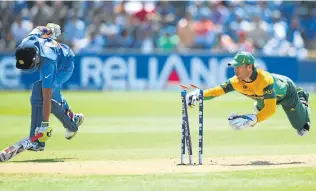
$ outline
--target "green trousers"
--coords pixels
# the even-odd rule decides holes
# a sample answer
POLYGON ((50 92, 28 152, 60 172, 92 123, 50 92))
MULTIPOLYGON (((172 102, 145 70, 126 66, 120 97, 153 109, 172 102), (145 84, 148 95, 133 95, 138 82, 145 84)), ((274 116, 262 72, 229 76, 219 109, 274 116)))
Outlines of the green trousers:
MULTIPOLYGON (((277 105, 282 105, 282 107, 286 114, 293 128, 298 129, 296 130, 301 130, 307 122, 310 122, 310 115, 308 107, 302 103, 301 102, 299 98, 300 98, 296 86, 292 80, 288 78, 287 81, 288 83, 286 96, 282 99, 277 101, 277 105)), ((257 100, 257 109, 260 111, 264 106, 263 100, 259 100, 258 102, 257 100)))

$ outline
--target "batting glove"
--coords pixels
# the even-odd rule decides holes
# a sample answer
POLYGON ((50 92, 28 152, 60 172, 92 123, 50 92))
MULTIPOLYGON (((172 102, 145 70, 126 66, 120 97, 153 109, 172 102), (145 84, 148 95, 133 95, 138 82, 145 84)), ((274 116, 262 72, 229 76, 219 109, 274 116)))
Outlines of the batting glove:
POLYGON ((252 114, 240 115, 238 115, 234 113, 233 113, 229 116, 228 121, 231 127, 235 130, 241 130, 249 127, 253 127, 257 122, 257 118, 256 115, 252 114))
POLYGON ((45 142, 51 137, 53 128, 49 125, 49 122, 42 122, 41 125, 41 127, 37 127, 35 130, 35 135, 40 134, 38 133, 42 133, 43 135, 42 137, 38 139, 38 141, 43 142, 45 142))
POLYGON ((51 33, 50 37, 54 39, 58 39, 57 38, 61 33, 61 29, 59 25, 57 24, 52 23, 48 23, 46 26, 51 32, 51 33))

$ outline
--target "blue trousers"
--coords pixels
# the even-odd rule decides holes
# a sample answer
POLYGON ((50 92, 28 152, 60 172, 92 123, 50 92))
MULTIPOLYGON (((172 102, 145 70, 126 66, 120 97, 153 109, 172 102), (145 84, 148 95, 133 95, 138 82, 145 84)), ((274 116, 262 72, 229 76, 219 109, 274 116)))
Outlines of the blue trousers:
MULTIPOLYGON (((34 83, 31 97, 32 115, 31 120, 30 137, 33 137, 35 134, 35 129, 41 125, 42 119, 43 110, 42 108, 43 104, 42 89, 42 84, 41 80, 34 83)), ((68 72, 57 72, 56 75, 56 80, 55 85, 52 89, 52 99, 61 104, 64 111, 65 110, 70 109, 70 108, 66 100, 62 95, 61 90, 63 82, 64 83, 69 80, 72 74, 72 69, 71 72, 67 71, 68 72)), ((45 143, 39 143, 43 146, 45 146, 45 143)))

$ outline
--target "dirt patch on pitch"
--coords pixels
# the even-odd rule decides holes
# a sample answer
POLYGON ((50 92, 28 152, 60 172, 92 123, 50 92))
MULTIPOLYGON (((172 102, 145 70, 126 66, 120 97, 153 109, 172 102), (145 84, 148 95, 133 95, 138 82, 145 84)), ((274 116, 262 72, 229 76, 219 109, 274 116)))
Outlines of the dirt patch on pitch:
POLYGON ((204 160, 204 166, 177 166, 178 159, 150 159, 138 160, 116 161, 107 160, 103 161, 59 161, 57 160, 53 162, 24 162, 18 161, 19 162, 0 163, 0 173, 48 173, 68 175, 89 175, 106 174, 110 175, 117 174, 147 174, 170 173, 188 173, 211 172, 234 171, 268 169, 282 168, 301 167, 309 167, 311 166, 316 167, 316 155, 295 155, 291 156, 253 156, 231 157, 220 157, 208 158, 204 160))

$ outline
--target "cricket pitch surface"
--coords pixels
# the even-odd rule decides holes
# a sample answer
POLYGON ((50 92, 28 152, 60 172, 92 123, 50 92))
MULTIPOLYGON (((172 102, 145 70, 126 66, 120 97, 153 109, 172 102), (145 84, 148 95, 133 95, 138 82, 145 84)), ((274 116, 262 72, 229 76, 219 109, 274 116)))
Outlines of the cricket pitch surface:
POLYGON ((222 157, 204 158, 204 163, 202 166, 198 165, 194 166, 186 165, 176 165, 179 163, 179 159, 172 158, 168 159, 144 159, 120 161, 108 160, 86 161, 67 161, 62 160, 53 162, 19 161, 15 161, 4 163, 0 163, 0 173, 46 173, 70 175, 100 175, 127 174, 131 175, 152 174, 175 173, 192 173, 215 172, 234 171, 253 170, 268 169, 300 167, 316 167, 316 155, 280 155, 278 156, 273 155, 269 156, 249 156, 227 157, 222 157))

